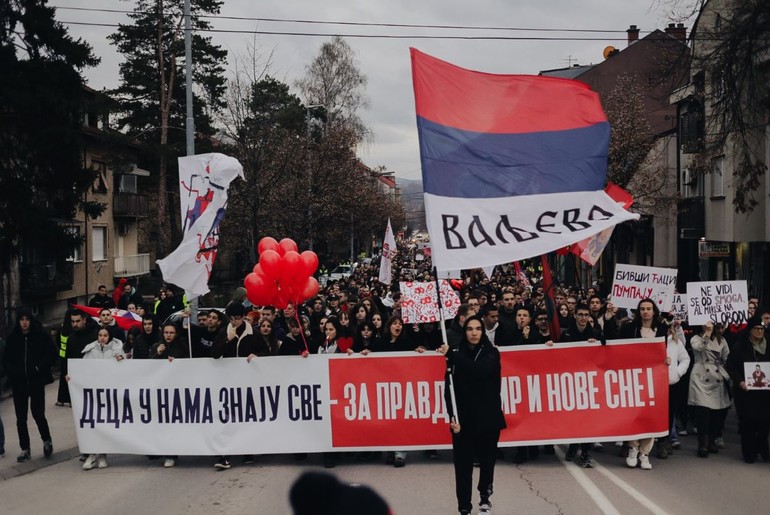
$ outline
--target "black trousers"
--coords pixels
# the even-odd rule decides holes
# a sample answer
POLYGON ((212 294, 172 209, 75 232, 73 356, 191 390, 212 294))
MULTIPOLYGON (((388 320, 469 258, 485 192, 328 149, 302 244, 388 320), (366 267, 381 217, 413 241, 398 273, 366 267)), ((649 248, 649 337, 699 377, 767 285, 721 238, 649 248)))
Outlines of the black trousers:
POLYGON ((70 391, 69 393, 68 385, 66 380, 66 376, 68 372, 67 361, 67 357, 60 357, 60 376, 57 397, 57 402, 71 404, 70 391))
POLYGON ((493 491, 494 469, 497 453, 497 446, 500 434, 500 430, 485 432, 473 432, 461 429, 460 433, 452 434, 453 448, 453 455, 458 506, 459 511, 465 510, 470 511, 473 507, 471 502, 472 490, 472 479, 474 458, 478 460, 480 472, 478 486, 478 490, 482 500, 488 500, 493 491))
POLYGON ((770 450, 768 444, 768 436, 770 432, 770 420, 744 417, 739 419, 742 454, 745 461, 752 462, 756 460, 757 454, 761 454, 764 459, 770 457, 770 450))
POLYGON ((692 406, 692 410, 695 426, 697 427, 699 436, 704 435, 708 435, 708 444, 713 444, 715 439, 720 436, 726 417, 729 408, 721 409, 711 409, 701 406, 692 406))
POLYGON ((31 409, 32 416, 36 423, 42 440, 45 441, 51 439, 48 423, 45 417, 45 394, 44 385, 36 386, 30 386, 26 384, 13 385, 13 398, 17 422, 17 428, 19 439, 20 449, 25 450, 30 449, 30 438, 27 425, 28 413, 31 409))

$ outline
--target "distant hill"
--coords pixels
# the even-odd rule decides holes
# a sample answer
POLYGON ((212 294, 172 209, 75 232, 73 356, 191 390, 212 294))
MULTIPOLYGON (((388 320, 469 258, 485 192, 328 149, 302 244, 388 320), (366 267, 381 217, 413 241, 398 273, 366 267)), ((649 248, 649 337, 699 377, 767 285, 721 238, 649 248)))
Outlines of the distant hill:
POLYGON ((423 194, 423 186, 421 180, 417 180, 403 179, 397 176, 396 181, 401 191, 401 197, 406 216, 406 221, 410 231, 423 231, 427 230, 424 207, 423 194))

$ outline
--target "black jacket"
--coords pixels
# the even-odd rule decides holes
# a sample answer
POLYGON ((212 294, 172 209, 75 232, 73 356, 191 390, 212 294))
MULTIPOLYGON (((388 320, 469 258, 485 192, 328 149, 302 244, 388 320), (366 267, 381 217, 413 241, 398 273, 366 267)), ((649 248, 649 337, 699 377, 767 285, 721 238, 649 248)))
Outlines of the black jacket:
POLYGON ((270 351, 263 339, 253 333, 245 335, 240 341, 238 337, 242 335, 245 330, 248 323, 244 321, 236 330, 237 337, 228 340, 226 327, 219 335, 212 348, 212 358, 227 357, 246 357, 252 354, 259 356, 268 356, 270 351))
POLYGON ((161 336, 161 340, 155 343, 150 350, 150 359, 162 359, 170 357, 177 358, 189 358, 189 347, 186 338, 178 337, 169 344, 166 344, 166 347, 163 353, 159 354, 157 351, 161 343, 165 343, 161 336))
POLYGON ((56 349, 51 339, 37 320, 31 318, 32 322, 28 334, 23 334, 18 322, 8 337, 6 344, 6 349, 3 358, 3 366, 12 386, 41 387, 54 381, 50 369, 56 355, 56 349))
POLYGON ((587 324, 583 332, 581 332, 577 326, 576 322, 573 321, 568 329, 564 330, 559 338, 559 342, 577 342, 586 341, 589 339, 595 339, 599 341, 604 345, 606 344, 606 340, 598 324, 593 325, 587 324))
POLYGON ((445 377, 445 400, 450 417, 454 416, 451 400, 449 373, 453 371, 454 386, 461 431, 475 433, 496 431, 506 427, 500 395, 501 387, 501 369, 500 352, 486 340, 474 348, 462 342, 456 350, 451 350, 446 354, 448 370, 445 377))
POLYGON ((747 335, 735 343, 728 357, 726 368, 733 382, 735 396, 734 396, 736 411, 739 417, 754 420, 770 420, 770 391, 765 390, 743 391, 739 386, 740 382, 745 382, 744 364, 756 362, 770 362, 770 350, 766 350, 765 355, 755 351, 747 335))
POLYGON ((72 331, 68 338, 66 355, 67 359, 80 359, 83 357, 82 352, 86 345, 96 340, 99 326, 91 317, 86 317, 86 323, 84 328, 79 331, 72 331))
POLYGON ((88 305, 89 307, 108 308, 116 308, 115 304, 111 296, 107 295, 102 296, 102 295, 97 294, 89 301, 88 305))

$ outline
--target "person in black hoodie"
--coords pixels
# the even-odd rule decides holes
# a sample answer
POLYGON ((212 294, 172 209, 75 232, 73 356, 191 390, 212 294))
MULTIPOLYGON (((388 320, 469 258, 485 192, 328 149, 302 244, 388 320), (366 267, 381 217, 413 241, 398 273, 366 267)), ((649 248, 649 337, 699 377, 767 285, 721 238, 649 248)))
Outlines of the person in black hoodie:
POLYGON ((31 411, 43 442, 44 457, 50 457, 53 451, 50 429, 45 414, 45 385, 54 382, 50 369, 55 357, 55 348, 51 339, 29 310, 21 309, 18 313, 15 327, 9 335, 3 360, 3 365, 12 386, 20 448, 22 452, 17 458, 18 463, 31 460, 30 437, 27 425, 28 412, 31 411))
MULTIPOLYGON (((160 332, 154 316, 146 313, 142 318, 142 329, 139 335, 134 338, 133 344, 130 350, 132 359, 150 359, 150 350, 155 343, 160 339, 160 332)), ((124 346, 124 351, 128 350, 124 346)))
POLYGON ((474 456, 478 461, 480 470, 478 486, 480 495, 479 514, 491 513, 490 498, 493 492, 494 467, 497 455, 497 446, 501 429, 506 428, 500 395, 501 385, 501 369, 500 352, 487 339, 481 317, 475 315, 465 319, 463 339, 455 350, 444 344, 438 350, 447 358, 447 370, 445 380, 445 399, 450 418, 458 509, 461 514, 470 514, 472 509, 471 497, 474 456), (453 383, 457 412, 455 414, 450 384, 453 383))

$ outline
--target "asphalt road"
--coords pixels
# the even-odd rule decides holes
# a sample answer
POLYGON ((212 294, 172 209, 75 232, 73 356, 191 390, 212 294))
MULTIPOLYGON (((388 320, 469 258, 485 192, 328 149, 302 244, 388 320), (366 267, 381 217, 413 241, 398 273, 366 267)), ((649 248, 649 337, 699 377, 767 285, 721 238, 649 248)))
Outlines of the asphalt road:
MULTIPOLYGON (((311 455, 304 462, 285 455, 260 456, 254 465, 244 465, 235 457, 232 470, 215 472, 212 457, 182 457, 175 468, 163 469, 161 460, 150 460, 143 456, 110 455, 108 469, 81 470, 70 408, 54 406, 55 384, 48 389, 47 412, 56 450, 52 458, 45 460, 33 422, 30 418, 33 461, 17 465, 18 446, 11 399, 0 401, 0 411, 6 430, 6 456, 0 459, 0 514, 139 514, 161 511, 165 514, 289 514, 288 495, 289 486, 303 470, 321 470, 321 456, 311 455)), ((667 460, 653 459, 653 470, 628 469, 612 443, 605 444, 605 451, 592 454, 597 467, 585 470, 563 460, 563 448, 554 455, 540 455, 540 459, 517 466, 509 461, 497 462, 493 514, 684 514, 765 513, 770 497, 770 463, 744 464, 739 457, 735 420, 731 415, 726 430, 727 449, 704 460, 695 456, 695 436, 682 437, 683 448, 667 460)), ((385 465, 379 460, 361 463, 348 454, 332 472, 344 481, 368 484, 380 492, 396 514, 429 514, 456 513, 450 451, 441 451, 437 460, 430 460, 421 452, 410 453, 406 468, 398 469, 385 465)))

